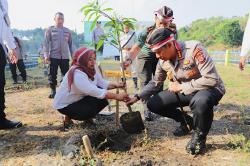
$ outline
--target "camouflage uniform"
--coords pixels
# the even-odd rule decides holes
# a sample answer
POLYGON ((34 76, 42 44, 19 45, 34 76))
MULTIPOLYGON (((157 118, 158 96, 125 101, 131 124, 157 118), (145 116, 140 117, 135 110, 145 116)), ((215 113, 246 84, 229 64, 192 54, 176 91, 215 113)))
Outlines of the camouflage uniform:
MULTIPOLYGON (((142 90, 152 79, 152 77, 155 73, 156 68, 158 61, 158 60, 156 57, 154 52, 152 52, 150 48, 145 44, 146 42, 147 37, 155 28, 155 26, 152 26, 147 28, 138 35, 137 42, 136 44, 141 48, 141 51, 139 55, 138 53, 137 60, 137 67, 138 77, 140 81, 140 86, 142 90)), ((142 100, 142 101, 144 108, 144 114, 145 118, 151 118, 152 114, 148 109, 146 104, 147 102, 147 100, 142 100)), ((161 90, 163 89, 159 89, 159 91, 161 90)))

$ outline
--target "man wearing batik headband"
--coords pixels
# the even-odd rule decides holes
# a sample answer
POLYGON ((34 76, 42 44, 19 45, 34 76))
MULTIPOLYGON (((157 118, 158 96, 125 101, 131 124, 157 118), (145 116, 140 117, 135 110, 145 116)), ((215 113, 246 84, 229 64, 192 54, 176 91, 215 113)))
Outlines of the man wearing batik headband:
MULTIPOLYGON (((168 28, 171 23, 173 19, 173 10, 168 7, 165 6, 160 9, 155 12, 154 11, 155 17, 155 25, 147 28, 142 32, 138 35, 137 41, 135 45, 132 47, 128 53, 130 55, 127 59, 124 64, 124 67, 127 67, 132 64, 133 60, 137 57, 137 69, 138 77, 140 80, 141 89, 148 84, 148 82, 152 79, 152 75, 154 75, 157 63, 158 63, 158 59, 156 58, 155 53, 151 51, 152 50, 145 45, 145 44, 147 36, 152 32, 155 28, 162 27, 168 28)), ((146 105, 147 100, 143 100, 145 121, 146 120, 151 121, 152 119, 152 115, 150 111, 148 111, 148 109, 146 105)))
POLYGON ((64 122, 65 127, 72 123, 71 119, 78 120, 89 120, 93 118, 104 108, 108 105, 107 99, 113 99, 126 102, 129 98, 126 93, 117 94, 107 91, 110 89, 121 88, 125 88, 124 83, 114 83, 104 80, 101 75, 99 71, 96 67, 96 55, 95 51, 87 48, 82 47, 76 51, 73 60, 72 65, 70 69, 65 76, 55 96, 53 107, 61 113, 65 115, 64 122))
POLYGON ((176 136, 180 136, 187 135, 192 130, 194 130, 192 138, 185 149, 192 154, 199 154, 205 149, 206 137, 211 127, 213 119, 213 107, 218 104, 218 103, 225 93, 224 85, 216 70, 214 63, 203 46, 198 41, 188 41, 184 42, 176 41, 171 31, 164 28, 160 28, 153 31, 147 40, 147 42, 152 51, 156 53, 156 57, 160 59, 153 79, 143 90, 141 94, 137 95, 128 102, 129 105, 134 103, 141 99, 149 98, 153 93, 158 91, 166 79, 170 79, 168 90, 165 90, 155 95, 149 99, 147 105, 150 111, 165 117, 173 119, 181 124, 173 133, 176 136), (180 106, 189 106, 193 114, 193 118, 179 109, 180 106))

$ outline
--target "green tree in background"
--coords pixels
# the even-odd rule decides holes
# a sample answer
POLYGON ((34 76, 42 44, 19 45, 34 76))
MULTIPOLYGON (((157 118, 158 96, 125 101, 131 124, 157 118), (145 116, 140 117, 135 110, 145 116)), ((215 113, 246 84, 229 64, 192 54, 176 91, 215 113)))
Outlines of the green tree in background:
POLYGON ((243 31, 245 28, 247 21, 248 15, 242 17, 225 18, 221 17, 214 17, 207 19, 200 19, 195 21, 189 26, 184 27, 179 29, 178 33, 181 40, 198 40, 202 42, 205 46, 215 46, 219 44, 222 45, 232 47, 238 47, 241 43, 243 36, 244 32, 243 31))
POLYGON ((93 19, 93 22, 91 26, 90 30, 93 31, 95 26, 96 26, 97 21, 102 17, 103 17, 108 20, 105 24, 104 27, 109 29, 109 32, 108 32, 102 37, 97 46, 97 50, 106 40, 111 39, 109 42, 119 50, 121 51, 122 50, 120 42, 120 35, 123 31, 123 26, 127 24, 130 28, 134 29, 134 25, 136 21, 136 19, 132 18, 127 18, 122 16, 118 14, 111 8, 105 8, 103 7, 105 3, 101 4, 99 4, 98 0, 94 0, 81 8, 80 10, 83 14, 84 16, 84 20, 85 20, 89 21, 93 19))
POLYGON ((243 37, 243 32, 241 28, 238 20, 234 20, 232 21, 225 21, 220 27, 219 32, 219 36, 223 43, 227 45, 232 47, 233 46, 237 46, 241 45, 243 37))

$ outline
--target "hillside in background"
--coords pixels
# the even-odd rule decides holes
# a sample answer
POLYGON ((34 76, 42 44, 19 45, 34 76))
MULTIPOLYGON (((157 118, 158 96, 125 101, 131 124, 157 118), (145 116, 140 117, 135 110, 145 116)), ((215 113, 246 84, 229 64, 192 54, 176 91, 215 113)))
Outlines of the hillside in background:
POLYGON ((238 49, 242 42, 244 31, 244 30, 246 26, 248 15, 241 17, 226 18, 222 17, 214 17, 207 19, 200 19, 193 22, 188 26, 180 28, 178 32, 179 32, 179 39, 182 40, 198 40, 202 42, 206 46, 212 49, 221 50, 221 49, 232 48, 238 49))
MULTIPOLYGON (((248 15, 241 17, 226 18, 222 17, 214 17, 207 19, 200 19, 193 22, 188 26, 183 27, 178 30, 178 35, 180 40, 199 40, 207 47, 211 50, 224 50, 228 48, 238 50, 240 47, 248 17, 248 15)), ((21 30, 13 29, 13 34, 19 37, 23 40, 25 50, 31 54, 36 54, 44 41, 44 37, 45 29, 39 28, 29 30, 21 30)), ((86 42, 91 42, 91 34, 88 29, 87 23, 84 27, 85 34, 78 34, 74 31, 72 31, 73 37, 73 41, 76 48, 85 43, 86 42)), ((141 22, 138 22, 137 32, 139 32, 142 27, 141 22)))

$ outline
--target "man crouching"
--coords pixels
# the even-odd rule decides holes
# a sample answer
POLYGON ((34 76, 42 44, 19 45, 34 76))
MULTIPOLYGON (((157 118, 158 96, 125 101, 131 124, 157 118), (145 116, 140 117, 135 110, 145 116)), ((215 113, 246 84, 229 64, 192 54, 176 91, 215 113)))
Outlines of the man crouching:
POLYGON ((155 76, 151 82, 142 90, 141 94, 136 95, 126 104, 131 105, 141 99, 149 98, 147 105, 150 111, 165 117, 171 118, 180 123, 180 126, 172 133, 176 136, 180 136, 187 135, 192 130, 194 130, 191 140, 188 143, 186 147, 187 152, 193 154, 198 154, 205 150, 206 137, 211 127, 213 119, 213 107, 218 104, 218 103, 225 93, 224 85, 218 73, 212 60, 203 46, 198 41, 191 41, 181 42, 175 40, 172 31, 165 28, 160 28, 153 31, 147 40, 147 44, 150 46, 151 50, 155 52, 160 61, 158 63, 155 76), (168 90, 165 90, 155 95, 154 95, 168 77, 169 81, 168 90), (179 109, 180 106, 189 106, 193 114, 193 118, 179 109))

